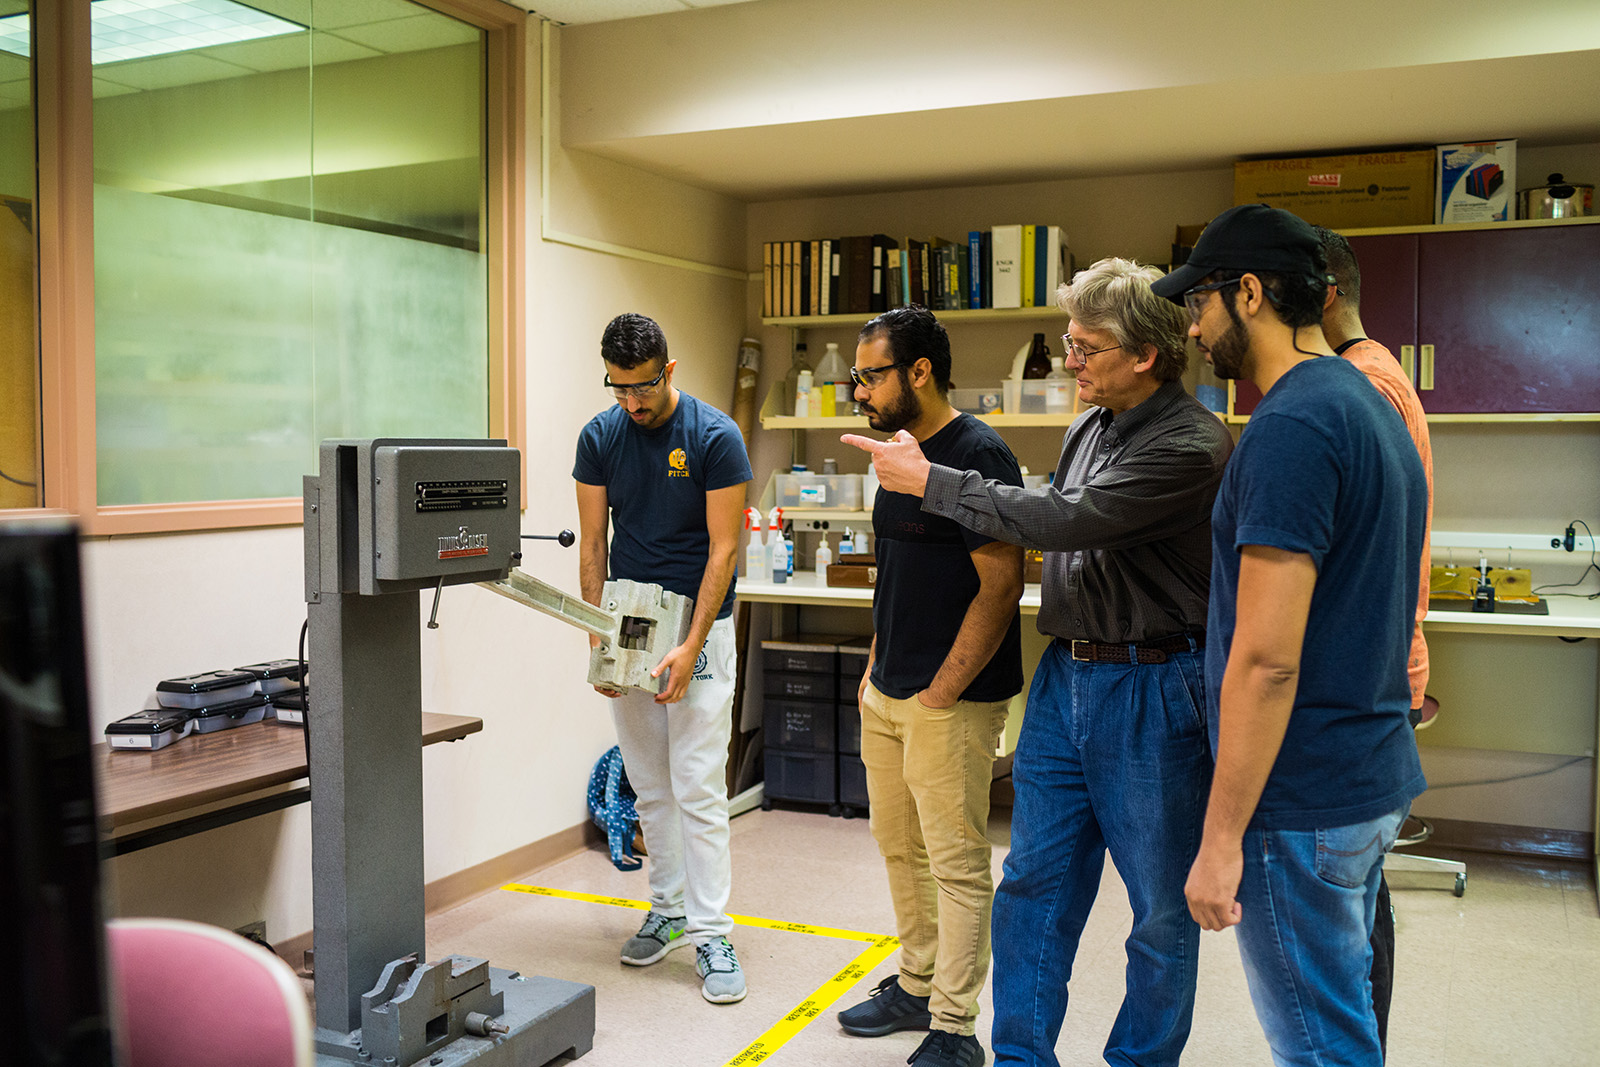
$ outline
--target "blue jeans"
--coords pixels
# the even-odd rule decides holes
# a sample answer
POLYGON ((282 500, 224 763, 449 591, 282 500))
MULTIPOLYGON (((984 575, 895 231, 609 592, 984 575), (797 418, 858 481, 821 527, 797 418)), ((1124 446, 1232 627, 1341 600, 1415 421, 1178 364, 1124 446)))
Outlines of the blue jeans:
POLYGON ((1152 1067, 1177 1063, 1191 1027, 1200 930, 1188 913, 1183 887, 1199 843, 1212 765, 1204 714, 1203 652, 1171 653, 1164 664, 1127 665, 1073 661, 1063 641, 1048 646, 1035 673, 1012 770, 1016 795, 1010 849, 993 905, 994 1062, 1056 1066, 1055 1045, 1064 1021, 1073 958, 1098 889, 1108 848, 1127 888, 1134 919, 1127 946, 1126 995, 1106 1045, 1107 1062, 1152 1067))
POLYGON ((1408 810, 1404 808, 1365 822, 1333 828, 1297 831, 1248 829, 1244 838, 1244 870, 1237 898, 1243 913, 1236 933, 1254 1006, 1278 1067, 1378 1067, 1383 1061, 1373 1009, 1369 975, 1372 962, 1371 935, 1384 855, 1393 842, 1408 810))

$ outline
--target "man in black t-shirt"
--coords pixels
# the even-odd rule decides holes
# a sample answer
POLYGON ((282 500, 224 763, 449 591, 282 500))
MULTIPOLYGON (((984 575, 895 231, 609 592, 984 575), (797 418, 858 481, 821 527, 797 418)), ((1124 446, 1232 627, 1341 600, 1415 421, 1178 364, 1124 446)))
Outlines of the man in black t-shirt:
MULTIPOLYGON (((902 949, 900 972, 884 980, 868 999, 838 1015, 845 1031, 876 1037, 901 1029, 932 1030, 909 1062, 916 1067, 977 1067, 985 1053, 974 1035, 978 997, 987 977, 993 882, 986 830, 993 759, 1011 700, 1021 689, 1020 630, 1021 550, 922 511, 918 497, 879 490, 873 515, 878 572, 873 611, 875 634, 868 669, 860 682, 861 752, 866 769, 872 831, 886 862, 902 949)), ((1020 486, 1018 462, 993 428, 948 404, 951 358, 946 331, 926 309, 907 306, 869 321, 860 333, 854 369, 855 396, 873 429, 916 440, 935 462, 983 472, 984 477, 1020 486)))

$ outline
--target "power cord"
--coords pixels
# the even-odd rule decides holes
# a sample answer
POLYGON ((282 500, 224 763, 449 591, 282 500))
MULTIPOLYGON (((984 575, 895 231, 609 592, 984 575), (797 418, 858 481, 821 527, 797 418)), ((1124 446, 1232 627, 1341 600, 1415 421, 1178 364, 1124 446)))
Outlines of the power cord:
POLYGON ((37 482, 24 481, 7 474, 4 470, 0 470, 0 479, 23 487, 32 488, 37 488, 37 482))
MULTIPOLYGON (((1548 584, 1536 587, 1531 591, 1537 594, 1543 594, 1545 590, 1558 589, 1570 589, 1583 585, 1588 578, 1591 571, 1600 575, 1600 564, 1597 560, 1594 534, 1582 519, 1573 519, 1565 529, 1563 541, 1559 543, 1552 541, 1552 547, 1566 547, 1570 552, 1575 544, 1575 528, 1581 525, 1591 544, 1590 559, 1575 582, 1548 584)), ((1573 596, 1591 600, 1600 599, 1600 591, 1591 593, 1561 592, 1547 594, 1551 596, 1573 596)))
POLYGON ((307 768, 308 782, 310 775, 309 719, 310 715, 309 687, 307 681, 307 665, 305 655, 305 647, 309 624, 308 616, 301 628, 298 645, 297 658, 300 676, 301 690, 303 739, 307 768))

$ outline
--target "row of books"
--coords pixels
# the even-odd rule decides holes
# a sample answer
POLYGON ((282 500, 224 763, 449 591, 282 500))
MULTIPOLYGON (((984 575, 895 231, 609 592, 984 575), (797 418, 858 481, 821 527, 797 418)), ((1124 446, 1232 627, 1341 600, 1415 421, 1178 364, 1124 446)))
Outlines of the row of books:
POLYGON ((1012 224, 968 232, 966 244, 935 237, 924 240, 907 237, 901 242, 882 234, 766 243, 763 247, 763 318, 820 315, 870 315, 913 303, 934 310, 1043 307, 1053 306, 1057 288, 1071 276, 1072 258, 1061 226, 1012 224))

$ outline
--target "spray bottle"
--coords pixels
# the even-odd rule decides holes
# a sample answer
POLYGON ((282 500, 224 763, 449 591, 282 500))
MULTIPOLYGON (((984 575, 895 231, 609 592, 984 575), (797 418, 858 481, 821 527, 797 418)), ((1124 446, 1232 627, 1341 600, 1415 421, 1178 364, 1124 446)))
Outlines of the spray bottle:
POLYGON ((747 581, 766 581, 768 577, 768 550, 764 538, 764 527, 759 509, 752 507, 745 509, 745 529, 751 532, 746 554, 745 577, 747 581))

